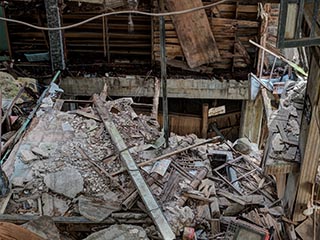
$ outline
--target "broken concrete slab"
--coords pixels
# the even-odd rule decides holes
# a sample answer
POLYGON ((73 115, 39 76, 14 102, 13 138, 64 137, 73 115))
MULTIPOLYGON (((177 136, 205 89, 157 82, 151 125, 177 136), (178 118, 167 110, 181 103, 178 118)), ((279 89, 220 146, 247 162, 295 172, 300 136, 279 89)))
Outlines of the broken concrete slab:
POLYGON ((112 226, 108 228, 92 234, 83 240, 129 240, 127 239, 134 240, 148 240, 147 234, 143 228, 139 226, 127 225, 121 224, 123 225, 112 225, 112 226))
POLYGON ((14 177, 11 181, 12 186, 15 187, 24 187, 25 180, 24 177, 23 177, 18 176, 14 177))
POLYGON ((54 222, 50 217, 46 216, 42 216, 38 218, 30 221, 25 224, 22 225, 22 227, 34 233, 42 238, 42 239, 47 240, 60 240, 60 236, 59 231, 54 222))
POLYGON ((83 191, 83 186, 84 182, 82 177, 78 170, 77 170, 73 168, 66 168, 62 171, 60 171, 53 173, 47 174, 44 178, 44 182, 48 188, 52 190, 52 191, 63 195, 67 197, 72 198, 76 197, 77 194, 83 191))
POLYGON ((36 155, 40 156, 42 158, 48 158, 49 156, 48 152, 39 147, 35 147, 30 150, 36 155))
POLYGON ((179 235, 180 231, 182 231, 185 226, 190 226, 192 223, 195 216, 191 208, 187 206, 183 207, 175 206, 174 207, 168 206, 167 208, 166 206, 164 213, 173 230, 176 235, 179 235))
POLYGON ((38 156, 37 156, 30 151, 28 150, 21 150, 20 153, 21 154, 21 158, 22 162, 27 164, 38 159, 38 156))
POLYGON ((95 222, 100 222, 102 221, 112 214, 113 212, 121 210, 121 203, 117 202, 118 201, 113 201, 110 199, 107 201, 101 199, 95 198, 90 198, 83 196, 78 197, 79 203, 78 201, 79 210, 80 214, 86 218, 95 222))
POLYGON ((68 209, 68 205, 67 202, 61 199, 51 195, 47 193, 43 193, 42 196, 43 210, 43 214, 49 216, 63 216, 68 209))

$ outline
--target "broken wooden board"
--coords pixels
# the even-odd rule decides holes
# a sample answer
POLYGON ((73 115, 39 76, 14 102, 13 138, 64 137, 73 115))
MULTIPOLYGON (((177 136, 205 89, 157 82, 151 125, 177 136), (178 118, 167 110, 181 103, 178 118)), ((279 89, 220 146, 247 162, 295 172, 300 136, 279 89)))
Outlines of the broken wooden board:
POLYGON ((25 239, 32 240, 44 240, 43 238, 26 229, 25 229, 22 227, 11 223, 1 222, 0 225, 0 235, 2 240, 13 240, 11 239, 21 240, 25 239))
MULTIPOLYGON (((175 28, 185 57, 190 68, 194 68, 206 64, 214 62, 220 58, 220 54, 214 37, 206 14, 205 10, 200 10, 198 11, 181 15, 176 15, 172 17, 175 28)), ((169 11, 179 11, 203 6, 202 0, 182 0, 178 1, 172 0, 166 0, 166 6, 169 11)))

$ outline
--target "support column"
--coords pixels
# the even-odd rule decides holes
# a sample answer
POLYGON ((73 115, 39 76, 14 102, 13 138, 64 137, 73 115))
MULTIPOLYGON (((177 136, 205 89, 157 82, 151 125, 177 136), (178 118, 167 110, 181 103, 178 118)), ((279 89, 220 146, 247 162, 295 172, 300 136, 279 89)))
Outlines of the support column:
POLYGON ((263 104, 261 94, 258 94, 257 98, 253 101, 243 101, 241 117, 240 130, 240 137, 246 137, 252 142, 259 144, 261 134, 261 130, 263 115, 263 104))
MULTIPOLYGON (((65 68, 64 42, 62 30, 53 30, 49 32, 50 53, 51 59, 52 69, 53 71, 60 70, 64 70, 65 68)), ((62 26, 62 22, 60 12, 58 0, 46 0, 45 3, 47 20, 47 24, 49 28, 58 28, 62 26)))
POLYGON ((208 126, 208 117, 209 105, 206 103, 202 105, 202 125, 201 134, 202 138, 207 138, 208 126))
MULTIPOLYGON (((162 17, 160 17, 160 45, 161 73, 162 92, 163 102, 163 123, 164 137, 166 141, 166 147, 170 146, 169 145, 169 140, 170 130, 169 123, 168 108, 167 87, 167 74, 166 49, 166 45, 165 40, 166 42, 165 29, 165 19, 162 15, 162 17)), ((164 12, 164 1, 160 0, 160 8, 161 12, 164 12)))

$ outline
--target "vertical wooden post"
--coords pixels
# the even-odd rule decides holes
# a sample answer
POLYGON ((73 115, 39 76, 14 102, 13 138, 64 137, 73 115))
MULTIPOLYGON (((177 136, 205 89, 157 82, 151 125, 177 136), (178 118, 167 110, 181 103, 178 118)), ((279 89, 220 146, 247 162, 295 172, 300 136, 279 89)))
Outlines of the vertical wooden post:
POLYGON ((306 143, 305 152, 301 166, 300 175, 298 185, 298 190, 295 204, 295 208, 293 216, 293 221, 302 221, 307 217, 303 215, 303 211, 308 208, 307 204, 313 199, 312 192, 313 184, 315 184, 315 179, 317 168, 319 164, 320 152, 320 142, 319 127, 317 121, 318 116, 315 116, 318 114, 317 110, 319 110, 318 107, 314 107, 312 111, 311 124, 310 122, 309 132, 306 143))
POLYGON ((102 26, 103 30, 102 28, 103 32, 103 43, 104 53, 104 57, 108 56, 107 55, 106 39, 106 30, 105 21, 105 17, 106 16, 102 17, 102 26))
POLYGON ((105 28, 106 36, 106 42, 107 54, 107 58, 109 64, 111 61, 110 46, 110 39, 109 32, 108 21, 108 17, 105 17, 105 24, 106 30, 105 28))
POLYGON ((201 134, 202 138, 207 138, 208 124, 208 115, 209 105, 206 103, 205 102, 202 106, 202 127, 201 134))
POLYGON ((158 118, 158 107, 159 103, 160 89, 160 80, 156 77, 155 76, 154 88, 154 92, 153 105, 152 112, 151 116, 155 119, 157 120, 158 118))
POLYGON ((279 199, 282 199, 283 198, 285 194, 285 190, 287 181, 287 174, 280 173, 275 175, 276 179, 277 193, 279 199))
MULTIPOLYGON (((164 135, 166 142, 166 147, 168 147, 169 137, 170 132, 169 131, 169 124, 168 107, 167 88, 167 84, 166 53, 166 47, 165 42, 166 38, 165 34, 165 19, 164 17, 160 17, 160 49, 161 69, 161 77, 162 87, 163 107, 163 123, 164 135)), ((160 0, 160 9, 162 13, 164 10, 164 1, 160 0)))

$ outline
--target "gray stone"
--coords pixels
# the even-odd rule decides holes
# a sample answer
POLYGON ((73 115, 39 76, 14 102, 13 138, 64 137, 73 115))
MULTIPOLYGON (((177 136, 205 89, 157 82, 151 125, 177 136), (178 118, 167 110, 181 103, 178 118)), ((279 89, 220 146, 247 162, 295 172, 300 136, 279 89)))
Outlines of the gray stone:
POLYGON ((165 216, 169 223, 173 231, 178 236, 185 226, 191 226, 194 220, 195 216, 193 211, 190 207, 186 206, 184 207, 180 207, 176 205, 172 206, 166 206, 164 210, 166 210, 164 212, 165 216))
POLYGON ((36 234, 45 240, 60 240, 60 236, 59 231, 54 222, 50 217, 46 216, 42 216, 34 220, 32 220, 27 223, 22 225, 23 228, 27 229, 32 232, 36 234))
POLYGON ((74 130, 70 123, 69 122, 65 122, 63 123, 62 124, 62 128, 64 132, 70 131, 68 132, 73 132, 74 130))
POLYGON ((121 210, 121 206, 119 202, 109 199, 111 200, 106 201, 101 199, 95 198, 89 198, 84 196, 80 196, 78 200, 79 210, 80 214, 86 218, 95 222, 101 222, 113 213, 113 212, 121 210))
POLYGON ((48 158, 49 156, 48 152, 38 147, 35 147, 31 149, 32 152, 37 155, 41 157, 42 158, 48 158))
POLYGON ((42 196, 43 207, 43 211, 44 215, 51 216, 63 216, 68 209, 68 205, 65 201, 61 199, 51 195, 47 193, 43 193, 42 196))
POLYGON ((26 164, 38 159, 38 157, 30 151, 28 150, 22 150, 20 151, 21 155, 21 158, 22 162, 26 163, 26 164))
POLYGON ((15 187, 24 187, 25 180, 24 177, 16 176, 18 177, 14 177, 11 182, 14 188, 15 187))
POLYGON ((290 119, 288 123, 288 125, 287 130, 291 131, 293 135, 299 135, 300 131, 300 127, 299 124, 296 119, 290 119))
POLYGON ((85 123, 88 130, 88 131, 92 131, 97 128, 97 122, 95 120, 91 119, 87 120, 84 120, 85 123))
POLYGON ((238 151, 244 154, 246 154, 250 153, 252 149, 251 146, 251 142, 246 138, 241 138, 237 140, 236 141, 233 145, 233 148, 238 151))
POLYGON ((135 240, 147 240, 149 239, 145 231, 142 227, 138 226, 128 225, 113 225, 108 228, 97 232, 92 234, 83 240, 135 240))
POLYGON ((66 168, 62 171, 48 174, 44 177, 44 182, 48 188, 52 190, 52 191, 63 195, 70 198, 74 198, 77 194, 83 191, 83 183, 84 185, 83 179, 81 175, 76 169, 70 168, 66 168))

